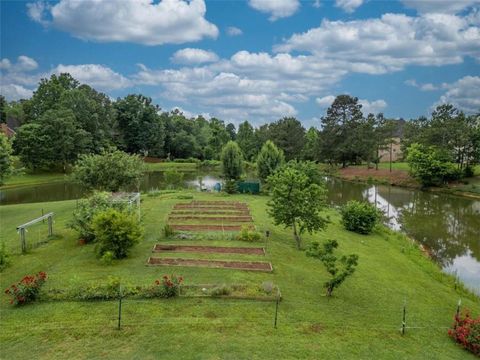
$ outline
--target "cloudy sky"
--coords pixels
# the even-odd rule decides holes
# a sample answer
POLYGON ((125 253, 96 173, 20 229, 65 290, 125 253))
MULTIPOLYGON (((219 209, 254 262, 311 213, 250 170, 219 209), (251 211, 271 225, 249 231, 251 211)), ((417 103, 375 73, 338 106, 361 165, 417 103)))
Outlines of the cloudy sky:
POLYGON ((437 103, 450 102, 468 113, 480 112, 480 0, 403 0, 399 1, 353 0, 250 0, 246 1, 162 0, 61 0, 56 2, 34 1, 1 1, 1 93, 11 100, 30 97, 40 78, 56 73, 69 72, 77 79, 102 91, 114 98, 139 92, 149 96, 165 110, 178 107, 188 114, 202 114, 237 123, 246 119, 257 125, 286 116, 295 116, 307 126, 319 124, 319 119, 337 94, 346 93, 359 97, 365 112, 383 112, 386 116, 410 118, 428 114, 437 103))

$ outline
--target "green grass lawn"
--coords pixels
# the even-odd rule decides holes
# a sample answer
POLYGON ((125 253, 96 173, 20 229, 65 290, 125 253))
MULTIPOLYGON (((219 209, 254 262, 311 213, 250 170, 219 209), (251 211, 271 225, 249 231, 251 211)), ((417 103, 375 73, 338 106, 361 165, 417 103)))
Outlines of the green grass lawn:
MULTIPOLYGON (((395 170, 400 170, 409 171, 409 167, 407 162, 393 162, 392 165, 392 169, 395 170)), ((378 164, 379 169, 390 169, 390 163, 388 162, 382 162, 378 164)), ((364 164, 361 164, 363 165, 352 165, 352 167, 357 167, 364 168, 368 165, 364 164)), ((375 164, 372 164, 373 167, 375 167, 375 164)))
POLYGON ((47 183, 62 181, 69 181, 70 179, 69 174, 57 173, 25 173, 23 174, 15 175, 7 177, 4 184, 1 188, 6 188, 20 186, 26 186, 47 183))
POLYGON ((266 256, 221 254, 207 256, 190 253, 158 254, 153 256, 271 261, 274 273, 261 273, 223 269, 164 267, 146 267, 145 263, 155 243, 171 243, 232 246, 263 246, 263 242, 254 244, 232 240, 175 240, 163 238, 162 229, 174 203, 192 201, 177 199, 178 193, 144 198, 142 205, 146 234, 144 241, 134 248, 129 258, 105 267, 93 256, 94 245, 81 246, 77 243, 75 233, 65 227, 76 201, 0 206, 0 239, 5 241, 9 250, 19 249, 18 236, 14 227, 38 215, 41 208, 56 212, 55 231, 63 237, 35 249, 25 255, 12 255, 10 266, 1 273, 0 284, 3 289, 26 274, 45 270, 49 276, 45 287, 59 288, 70 287, 87 282, 106 282, 110 276, 120 277, 123 283, 146 285, 165 274, 183 275, 187 284, 260 284, 265 281, 272 281, 280 287, 283 299, 279 306, 278 329, 273 328, 275 303, 247 300, 207 299, 125 300, 123 304, 122 330, 116 330, 117 302, 54 302, 36 303, 18 308, 12 307, 3 291, 0 296, 0 357, 16 359, 95 358, 130 359, 355 359, 475 359, 472 355, 457 346, 447 336, 447 328, 451 325, 458 298, 477 315, 480 311, 479 298, 453 288, 453 280, 445 275, 414 246, 402 236, 381 228, 369 236, 362 236, 342 230, 337 212, 328 210, 332 220, 326 231, 304 238, 304 242, 333 238, 339 241, 341 254, 359 254, 359 268, 329 300, 324 295, 322 284, 328 277, 319 261, 306 257, 304 252, 295 250, 294 242, 289 231, 273 226, 265 211, 267 196, 229 196, 193 193, 196 200, 232 200, 248 202, 258 230, 271 230, 266 256), (407 334, 401 337, 399 330, 401 323, 404 298, 407 305, 407 334))

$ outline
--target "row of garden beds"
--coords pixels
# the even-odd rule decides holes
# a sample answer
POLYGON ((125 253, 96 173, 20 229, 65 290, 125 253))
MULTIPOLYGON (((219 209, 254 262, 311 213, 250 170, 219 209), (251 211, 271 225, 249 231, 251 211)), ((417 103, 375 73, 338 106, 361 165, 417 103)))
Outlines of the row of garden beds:
POLYGON ((171 266, 194 267, 222 268, 227 269, 244 270, 266 272, 272 272, 273 268, 270 262, 235 261, 214 260, 200 259, 169 258, 156 258, 150 257, 147 261, 147 265, 156 266, 158 265, 163 266, 171 266))
POLYGON ((184 245, 168 245, 156 244, 153 249, 153 252, 184 252, 207 253, 221 253, 236 254, 259 255, 265 255, 265 251, 263 247, 232 247, 210 246, 184 245))

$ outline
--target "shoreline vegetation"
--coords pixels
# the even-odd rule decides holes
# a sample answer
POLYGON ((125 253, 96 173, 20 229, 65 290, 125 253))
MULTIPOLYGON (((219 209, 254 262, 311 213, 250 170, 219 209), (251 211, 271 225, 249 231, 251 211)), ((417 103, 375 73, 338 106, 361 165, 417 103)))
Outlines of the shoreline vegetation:
MULTIPOLYGON (((65 289, 69 293, 93 283, 107 286, 115 278, 127 286, 144 286, 166 274, 182 275, 186 286, 198 284, 220 284, 222 292, 234 284, 243 284, 252 287, 271 282, 281 289, 282 300, 279 306, 277 330, 273 328, 275 304, 271 302, 222 298, 135 299, 125 298, 123 304, 122 331, 118 330, 112 314, 118 311, 118 301, 41 301, 22 307, 9 306, 7 294, 0 293, 0 308, 3 330, 0 334, 3 350, 13 358, 60 353, 66 357, 94 357, 107 346, 112 357, 134 357, 141 348, 143 357, 150 357, 161 352, 166 343, 178 345, 171 358, 186 357, 190 354, 216 356, 235 350, 237 358, 248 358, 252 352, 264 358, 314 358, 320 350, 328 358, 361 358, 371 356, 384 359, 404 357, 411 353, 422 359, 434 354, 440 359, 460 358, 475 359, 474 355, 465 351, 448 337, 447 330, 452 324, 458 300, 462 300, 462 309, 469 309, 475 314, 480 312, 480 298, 457 282, 453 276, 444 273, 415 242, 400 233, 378 225, 370 235, 360 235, 343 229, 339 212, 331 208, 324 211, 331 221, 325 230, 313 235, 304 235, 304 248, 316 240, 337 239, 342 254, 355 253, 359 255, 358 269, 330 299, 325 298, 322 283, 329 276, 317 260, 306 257, 304 252, 296 250, 289 230, 272 224, 265 211, 269 199, 264 196, 215 194, 179 190, 155 196, 142 195, 142 209, 145 237, 132 251, 128 258, 109 265, 102 264, 92 253, 94 245, 79 243, 77 234, 66 226, 76 205, 74 200, 1 206, 0 217, 5 225, 0 229, 0 240, 6 242, 12 263, 1 274, 0 285, 5 289, 26 274, 46 271, 48 275, 45 290, 65 289), (161 231, 168 220, 168 215, 177 204, 192 201, 232 201, 247 203, 258 231, 270 230, 270 239, 248 244, 229 237, 206 238, 166 237, 161 231), (155 244, 230 247, 265 246, 266 253, 261 260, 272 262, 273 273, 257 273, 227 269, 144 266, 155 244), (41 208, 55 212, 55 238, 20 255, 15 225, 26 221, 41 208), (402 306, 407 302, 407 327, 405 337, 400 334, 402 306), (152 331, 161 333, 162 342, 152 342, 152 331), (121 347, 126 333, 134 347, 121 347), (28 325, 28 337, 17 330, 28 325), (214 341, 221 331, 222 342, 214 341), (339 325, 343 335, 339 337, 339 325)), ((186 258, 223 260, 226 254, 213 254, 172 252, 186 258)), ((230 254, 228 259, 242 261, 258 261, 258 255, 230 254)), ((154 256, 172 257, 171 251, 154 256)), ((34 231, 28 235, 32 241, 38 232, 34 231)))
MULTIPOLYGON (((392 163, 392 171, 390 172, 390 163, 379 163, 379 169, 369 168, 364 164, 351 166, 344 168, 332 168, 325 164, 319 164, 320 169, 329 175, 343 180, 370 184, 389 185, 425 191, 443 193, 475 199, 480 199, 480 165, 475 167, 475 176, 450 183, 444 186, 423 187, 409 175, 408 163, 404 162, 396 162, 392 163)), ((198 170, 207 168, 218 169, 221 164, 217 161, 205 161, 203 162, 198 160, 194 162, 190 159, 175 161, 166 161, 159 159, 149 158, 145 160, 146 172, 151 172, 171 170, 175 170, 181 172, 193 172, 198 170)), ((25 173, 11 176, 6 179, 5 183, 0 189, 7 189, 37 185, 55 182, 61 182, 70 181, 70 174, 58 173, 38 172, 40 173, 25 173)))

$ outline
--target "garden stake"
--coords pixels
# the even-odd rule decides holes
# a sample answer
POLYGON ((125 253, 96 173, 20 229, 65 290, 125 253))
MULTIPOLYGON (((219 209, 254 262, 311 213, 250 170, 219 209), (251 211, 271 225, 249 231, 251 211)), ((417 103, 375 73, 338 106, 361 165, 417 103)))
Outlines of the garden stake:
POLYGON ((403 336, 405 334, 406 322, 406 298, 404 301, 403 311, 403 315, 402 328, 401 330, 403 336))
POLYGON ((122 329, 121 328, 121 318, 122 304, 122 300, 121 285, 119 285, 119 304, 118 321, 118 330, 122 329))
POLYGON ((265 253, 267 253, 267 242, 270 235, 270 231, 268 230, 266 230, 265 235, 266 235, 265 238, 265 253))
MULTIPOLYGON (((455 320, 456 320, 459 318, 461 304, 461 300, 460 298, 457 304, 456 315, 455 320)), ((456 321, 455 322, 454 329, 456 329, 457 325, 457 321, 456 321)))
POLYGON ((277 327, 278 308, 279 304, 279 295, 277 290, 276 304, 275 311, 275 312, 274 328, 276 329, 277 327))

